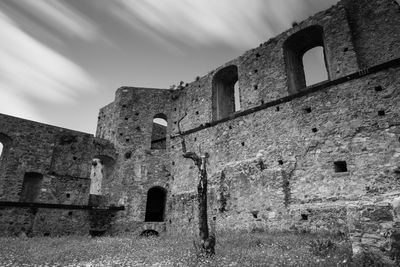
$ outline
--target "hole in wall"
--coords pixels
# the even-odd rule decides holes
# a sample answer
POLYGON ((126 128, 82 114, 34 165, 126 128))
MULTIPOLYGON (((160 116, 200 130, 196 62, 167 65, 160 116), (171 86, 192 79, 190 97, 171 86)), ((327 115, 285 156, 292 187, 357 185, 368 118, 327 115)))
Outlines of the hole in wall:
POLYGON ((277 113, 279 110, 280 112, 280 107, 278 105, 276 108, 277 113))
POLYGON ((126 108, 126 105, 122 105, 123 108, 126 108))
POLYGON ((199 111, 196 111, 195 114, 198 115, 199 115, 199 111))
POLYGON ((232 126, 227 127, 231 130, 232 128, 232 126))
POLYGON ((131 140, 129 139, 124 140, 127 142, 128 142, 131 140))
POLYGON ((121 136, 123 136, 123 133, 118 134, 121 136))
POLYGON ((100 237, 104 235, 106 231, 102 230, 104 231, 98 230, 90 230, 89 233, 91 237, 100 237))
POLYGON ((141 129, 138 125, 135 129, 138 131, 141 131, 141 129))
POLYGON ((283 160, 278 160, 278 164, 281 165, 285 164, 284 163, 283 160))
POLYGON ((306 113, 311 113, 312 111, 311 107, 307 107, 305 108, 304 109, 306 113))
POLYGON ((177 111, 177 108, 174 108, 174 111, 177 111))
POLYGON ((129 151, 130 152, 126 152, 125 155, 125 159, 130 159, 132 155, 133 154, 129 151))
POLYGON ((318 129, 316 128, 312 128, 312 132, 314 132, 314 133, 318 132, 318 129))
POLYGON ((344 172, 348 172, 347 165, 346 161, 338 161, 334 162, 334 169, 336 173, 344 172))
POLYGON ((74 161, 78 159, 76 156, 73 156, 73 159, 74 161))
POLYGON ((175 165, 175 163, 176 162, 172 161, 172 165, 175 165))
POLYGON ((197 141, 197 137, 196 138, 195 136, 194 141, 197 141))
POLYGON ((257 74, 258 72, 257 68, 256 70, 255 68, 254 73, 257 74))
POLYGON ((70 198, 70 193, 67 193, 66 196, 66 198, 70 198))
POLYGON ((346 46, 343 50, 343 52, 347 52, 348 50, 348 48, 346 46))
POLYGON ((138 112, 136 112, 135 115, 138 116, 141 114, 138 112))
POLYGON ((126 117, 125 116, 125 120, 128 120, 130 118, 126 117))
POLYGON ((244 146, 245 146, 245 142, 242 142, 241 145, 244 146))
POLYGON ((378 113, 379 116, 385 116, 385 111, 383 110, 379 110, 378 113))
POLYGON ((171 148, 172 149, 174 149, 176 147, 172 145, 171 148))
POLYGON ((373 89, 377 92, 383 91, 383 90, 382 86, 377 86, 373 89))
POLYGON ((258 217, 258 215, 259 211, 252 211, 251 213, 253 217, 253 218, 257 219, 258 217))
POLYGON ((306 221, 308 220, 308 214, 301 214, 301 220, 306 221))
POLYGON ((258 53, 256 53, 256 58, 258 58, 262 56, 258 53))
POLYGON ((264 104, 264 100, 261 100, 261 104, 264 104))
POLYGON ((72 210, 71 212, 70 210, 68 213, 68 216, 72 216, 73 214, 72 210))
POLYGON ((140 235, 142 237, 150 237, 159 236, 159 233, 157 231, 153 230, 147 230, 143 231, 140 235))
POLYGON ((253 89, 254 87, 254 90, 258 90, 258 85, 254 85, 253 89))

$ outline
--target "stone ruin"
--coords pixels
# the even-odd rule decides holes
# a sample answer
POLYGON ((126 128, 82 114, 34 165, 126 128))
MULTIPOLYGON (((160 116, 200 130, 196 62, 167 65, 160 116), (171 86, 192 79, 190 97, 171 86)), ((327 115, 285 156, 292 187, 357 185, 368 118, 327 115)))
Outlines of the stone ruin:
POLYGON ((175 90, 131 87, 119 87, 114 101, 100 110, 96 136, 0 114, 0 141, 3 146, 0 165, 0 235, 47 235, 80 234, 159 233, 164 232, 173 235, 197 234, 196 170, 190 160, 182 157, 181 137, 185 138, 188 150, 209 152, 209 212, 216 220, 217 230, 260 231, 288 231, 335 234, 349 236, 355 253, 366 247, 383 251, 389 254, 400 247, 400 6, 393 0, 343 0, 336 5, 307 19, 284 32, 190 83, 175 90), (316 47, 322 47, 328 80, 307 86, 302 58, 305 53, 316 47))

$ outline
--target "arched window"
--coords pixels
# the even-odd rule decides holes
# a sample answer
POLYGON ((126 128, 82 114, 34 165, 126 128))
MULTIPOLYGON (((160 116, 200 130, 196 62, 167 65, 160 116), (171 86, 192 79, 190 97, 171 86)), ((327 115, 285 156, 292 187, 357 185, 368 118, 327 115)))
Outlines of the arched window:
POLYGON ((232 113, 236 111, 240 110, 240 91, 238 85, 238 69, 236 65, 232 65, 224 68, 220 70, 214 75, 212 83, 212 104, 213 120, 218 120, 227 117, 232 113))
POLYGON ((153 119, 153 123, 151 141, 151 149, 166 149, 166 145, 167 125, 167 116, 164 114, 160 113, 160 114, 155 115, 153 119))
POLYGON ((328 71, 324 49, 323 27, 314 25, 299 31, 288 38, 284 44, 284 50, 289 94, 297 93, 309 85, 328 79, 328 71))
POLYGON ((33 172, 26 172, 24 176, 24 178, 21 192, 20 197, 20 201, 23 202, 35 202, 37 199, 40 193, 41 186, 43 178, 43 175, 39 173, 33 172))
POLYGON ((164 219, 165 208, 166 198, 166 191, 164 188, 160 187, 154 187, 148 190, 147 197, 146 207, 145 220, 147 222, 162 222, 164 219))

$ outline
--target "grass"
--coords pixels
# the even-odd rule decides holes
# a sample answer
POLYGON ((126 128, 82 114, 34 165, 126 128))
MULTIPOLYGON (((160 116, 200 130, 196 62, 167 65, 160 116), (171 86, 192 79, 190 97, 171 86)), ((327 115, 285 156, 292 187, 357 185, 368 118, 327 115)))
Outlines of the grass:
POLYGON ((193 238, 149 237, 151 238, 129 237, 102 237, 98 238, 69 236, 65 237, 6 238, 0 238, 0 266, 186 266, 304 266, 350 266, 351 246, 346 240, 335 239, 330 237, 324 237, 307 234, 296 234, 234 233, 217 235, 216 255, 211 258, 198 256, 193 244, 193 238))

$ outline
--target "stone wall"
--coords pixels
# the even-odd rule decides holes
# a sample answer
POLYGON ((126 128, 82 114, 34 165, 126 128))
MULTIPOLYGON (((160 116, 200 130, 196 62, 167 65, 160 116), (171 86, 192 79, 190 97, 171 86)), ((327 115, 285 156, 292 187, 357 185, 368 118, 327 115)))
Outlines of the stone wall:
MULTIPOLYGON (((107 155, 115 158, 115 151, 112 144, 108 141, 96 138, 92 135, 43 124, 0 114, 0 137, 5 149, 1 158, 0 173, 0 201, 15 202, 20 202, 25 200, 21 193, 35 196, 28 202, 68 205, 87 205, 89 197, 90 173, 92 159, 97 155, 107 155), (38 177, 37 182, 33 187, 31 183, 23 184, 27 173, 34 173, 38 177)), ((35 235, 46 234, 52 235, 87 232, 89 220, 85 211, 57 210, 34 208, 1 207, 0 216, 1 224, 0 235, 18 234, 24 232, 35 235)))
MULTIPOLYGON (((108 190, 117 195, 111 200, 126 205, 127 210, 119 215, 113 225, 116 232, 143 229, 147 190, 156 185, 167 189, 167 197, 165 222, 167 231, 172 234, 197 233, 197 205, 196 200, 197 170, 191 161, 183 158, 178 125, 183 133, 188 150, 210 154, 208 166, 210 181, 209 199, 211 216, 216 216, 219 230, 287 230, 331 233, 349 235, 357 232, 359 222, 363 222, 365 206, 380 210, 383 202, 390 211, 393 197, 400 194, 398 170, 399 166, 399 84, 400 70, 395 63, 372 73, 362 69, 400 58, 399 39, 399 25, 400 16, 398 4, 391 0, 369 1, 365 0, 345 1, 313 16, 237 58, 230 61, 204 76, 178 90, 149 89, 130 87, 123 87, 117 90, 115 101, 101 110, 97 136, 109 139, 116 147, 120 156, 117 160, 115 178, 108 190), (293 89, 289 87, 292 72, 302 72, 302 67, 296 64, 294 69, 289 69, 292 58, 288 58, 288 43, 306 41, 311 43, 290 45, 310 49, 315 45, 320 45, 322 40, 328 76, 328 82, 306 88, 300 87, 293 89), (240 96, 240 111, 215 120, 215 79, 229 72, 229 84, 235 75, 236 65, 240 96), (168 120, 166 150, 151 150, 152 119, 159 113, 165 114, 168 120), (310 36, 314 43, 303 36, 322 31, 322 37, 310 36)), ((372 216, 371 223, 376 231, 385 228, 394 217, 387 216, 383 218, 372 216)), ((230 88, 231 84, 224 85, 218 80, 218 88, 230 88)), ((303 51, 295 51, 295 56, 302 56, 303 51)))

